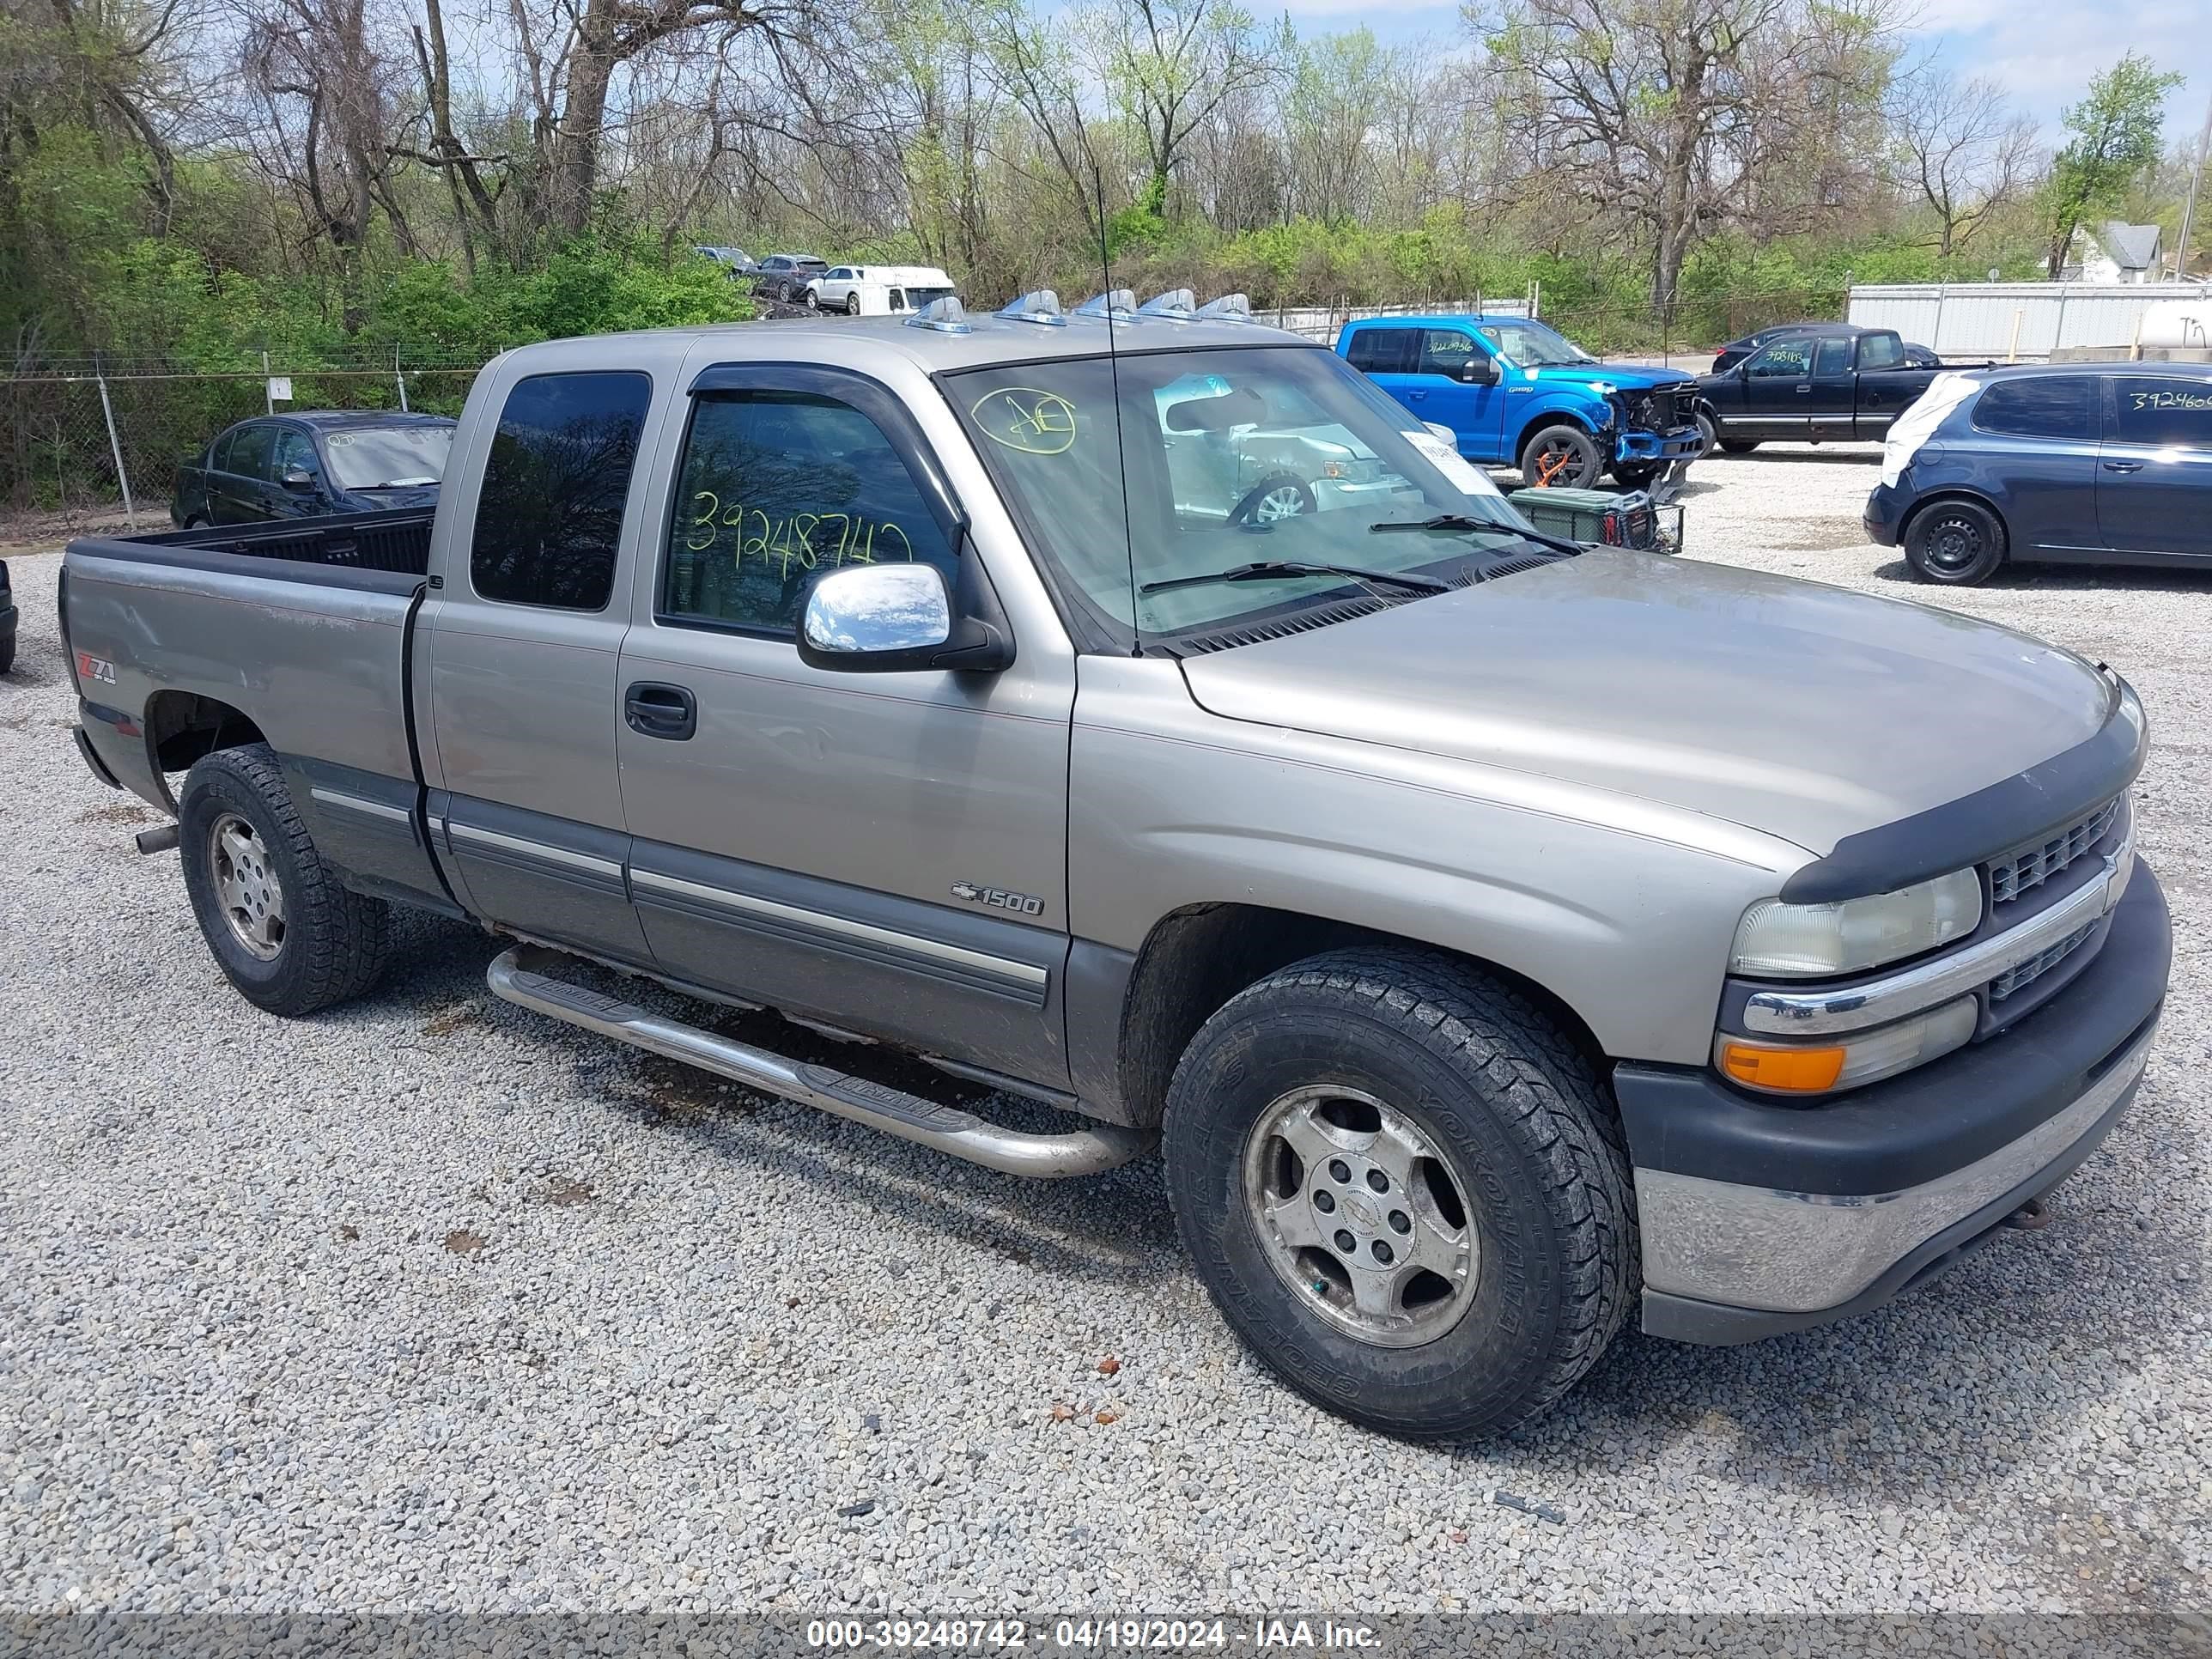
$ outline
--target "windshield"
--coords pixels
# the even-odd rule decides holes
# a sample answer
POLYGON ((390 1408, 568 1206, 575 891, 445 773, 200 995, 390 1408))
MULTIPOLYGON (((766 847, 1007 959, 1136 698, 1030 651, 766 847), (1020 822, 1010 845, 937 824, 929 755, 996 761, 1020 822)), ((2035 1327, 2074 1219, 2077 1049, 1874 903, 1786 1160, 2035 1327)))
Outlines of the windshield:
POLYGON ((1547 325, 1535 320, 1481 324, 1479 331, 1498 348, 1501 354, 1519 367, 1567 366, 1599 361, 1547 325))
POLYGON ((952 401, 1066 600, 1079 605, 1114 638, 1162 641, 1371 591, 1358 580, 1322 573, 1197 585, 1139 595, 1133 587, 1260 562, 1331 563, 1388 572, 1445 568, 1511 545, 1529 529, 1491 482, 1393 400, 1326 349, 1279 346, 1220 350, 1146 352, 999 367, 947 377, 952 401), (1376 535, 1376 522, 1415 523, 1445 513, 1479 521, 1473 532, 1376 535), (1118 449, 1114 392, 1117 368, 1126 452, 1118 449))
POLYGON ((351 428, 327 433, 324 441, 334 480, 342 489, 356 489, 434 484, 441 481, 451 447, 453 428, 451 425, 413 425, 404 427, 351 428))

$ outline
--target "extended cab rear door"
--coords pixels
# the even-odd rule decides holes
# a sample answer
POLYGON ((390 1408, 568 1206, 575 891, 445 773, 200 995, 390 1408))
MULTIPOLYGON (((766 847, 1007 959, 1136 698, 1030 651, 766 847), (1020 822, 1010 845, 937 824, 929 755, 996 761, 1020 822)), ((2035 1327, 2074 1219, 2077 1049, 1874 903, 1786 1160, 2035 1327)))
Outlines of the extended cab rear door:
POLYGON ((827 362, 732 362, 710 341, 696 349, 664 442, 620 665, 625 715, 616 737, 631 847, 631 887, 653 956, 668 977, 1052 1087, 1065 1087, 1066 783, 1075 663, 1034 569, 944 398, 919 367, 894 351, 870 353, 868 374, 827 362), (796 651, 795 629, 811 577, 843 563, 908 560, 981 576, 1006 609, 1017 659, 1001 673, 843 672, 808 667, 796 651))
POLYGON ((522 374, 507 360, 481 376, 447 475, 430 565, 439 583, 420 623, 429 739, 422 744, 434 834, 473 912, 530 935, 642 965, 651 959, 625 889, 628 838, 616 769, 617 673, 628 617, 626 576, 641 506, 635 481, 657 385, 652 348, 641 348, 622 369, 599 368, 604 357, 580 355, 578 369, 522 374))
POLYGON ((1899 415, 1921 396, 1936 371, 1909 368, 1900 337, 1890 331, 1875 331, 1856 339, 1856 435, 1862 440, 1881 438, 1899 415))

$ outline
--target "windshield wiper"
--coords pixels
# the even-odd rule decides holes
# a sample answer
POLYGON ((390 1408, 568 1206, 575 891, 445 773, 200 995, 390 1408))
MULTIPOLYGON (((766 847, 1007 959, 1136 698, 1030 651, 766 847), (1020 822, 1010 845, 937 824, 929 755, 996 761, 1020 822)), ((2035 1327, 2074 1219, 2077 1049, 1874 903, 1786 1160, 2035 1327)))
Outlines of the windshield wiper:
POLYGON ((1139 592, 1146 594, 1198 585, 1268 579, 1286 576, 1332 575, 1425 592, 1450 592, 1453 585, 1438 579, 1411 573, 1376 570, 1342 564, 1289 561, 1261 561, 1245 563, 1215 572, 1171 578, 1143 584, 1139 592))
POLYGON ((1491 532, 1510 539, 1525 541, 1570 556, 1578 556, 1585 550, 1580 544, 1504 523, 1460 514, 1443 513, 1422 520, 1385 520, 1370 525, 1370 533, 1413 532, 1491 532))

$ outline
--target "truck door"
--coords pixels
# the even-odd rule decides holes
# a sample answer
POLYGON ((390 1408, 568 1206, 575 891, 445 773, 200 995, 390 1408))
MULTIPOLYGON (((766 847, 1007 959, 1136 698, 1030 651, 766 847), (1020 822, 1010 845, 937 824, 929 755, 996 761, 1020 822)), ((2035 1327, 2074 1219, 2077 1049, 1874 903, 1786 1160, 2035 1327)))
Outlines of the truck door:
POLYGON ((951 572, 977 558, 933 452, 906 402, 874 379, 828 365, 711 365, 695 383, 667 523, 641 568, 622 664, 621 762, 635 902, 654 955, 669 977, 1048 1085, 1066 1080, 1060 990, 1069 945, 1065 921, 1066 806, 1073 665, 1024 647, 1002 673, 848 673, 806 667, 793 641, 810 577, 849 562, 926 561, 951 572))
POLYGON ((1855 341, 1848 337, 1817 338, 1806 402, 1809 438, 1826 441, 1850 441, 1854 435, 1856 375, 1852 366, 1855 341))
POLYGON ((2100 454, 2096 493, 2098 519, 2107 545, 2116 550, 2212 558, 2212 377, 2115 374, 2105 377, 2114 403, 2100 454))
POLYGON ((489 389, 481 425, 497 415, 495 430, 451 460, 438 520, 443 586, 422 619, 434 758, 429 811, 441 849, 473 911, 526 933, 641 965, 651 959, 624 885, 627 835, 616 767, 617 672, 628 606, 617 585, 635 461, 653 389, 649 374, 628 370, 532 374, 489 389))
POLYGON ((1755 441, 1802 440, 1810 434, 1813 403, 1813 367, 1817 337, 1788 336, 1768 342, 1748 359, 1740 370, 1743 386, 1741 413, 1729 418, 1732 434, 1755 441))
POLYGON ((1425 329, 1417 372, 1424 390, 1407 395, 1408 406, 1421 413, 1422 418, 1450 428, 1457 435, 1459 452, 1470 459, 1485 462, 1505 459, 1501 444, 1503 394, 1497 361, 1485 341, 1462 329, 1425 329))

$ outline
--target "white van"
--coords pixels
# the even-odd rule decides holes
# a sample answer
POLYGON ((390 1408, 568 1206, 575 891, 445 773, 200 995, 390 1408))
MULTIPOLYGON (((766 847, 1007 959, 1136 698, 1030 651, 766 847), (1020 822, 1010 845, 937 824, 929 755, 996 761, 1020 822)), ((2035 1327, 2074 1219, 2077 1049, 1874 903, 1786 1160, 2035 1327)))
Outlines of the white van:
POLYGON ((836 265, 808 284, 808 302, 824 309, 842 311, 849 315, 881 315, 910 312, 957 292, 952 278, 940 268, 910 265, 836 265))

